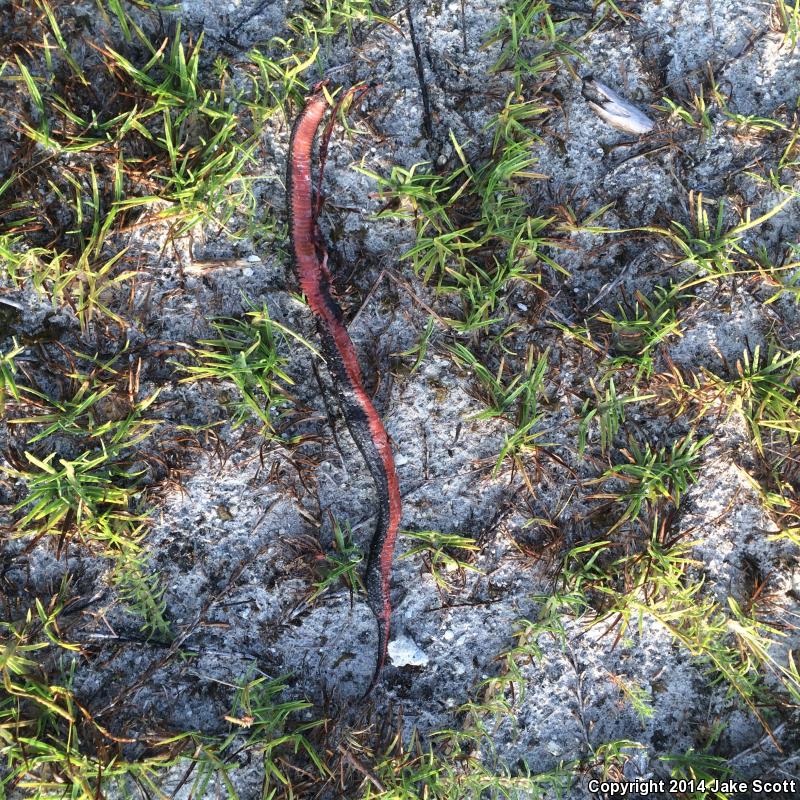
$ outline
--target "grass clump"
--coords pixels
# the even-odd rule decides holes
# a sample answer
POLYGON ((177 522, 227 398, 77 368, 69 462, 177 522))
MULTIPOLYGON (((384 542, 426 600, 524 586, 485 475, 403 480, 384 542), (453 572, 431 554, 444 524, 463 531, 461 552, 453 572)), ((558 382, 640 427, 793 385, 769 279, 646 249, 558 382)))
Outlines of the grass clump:
POLYGON ((536 81, 551 72, 561 63, 569 67, 568 57, 582 58, 580 52, 567 42, 563 30, 570 20, 555 20, 552 13, 552 4, 546 0, 513 0, 506 8, 498 24, 490 33, 485 46, 500 43, 501 51, 493 69, 497 72, 508 70, 512 72, 516 96, 522 96, 525 82, 536 81))
MULTIPOLYGON (((128 511, 130 504, 137 492, 134 486, 129 485, 131 477, 123 465, 106 452, 94 453, 85 451, 73 459, 59 458, 55 464, 56 454, 52 453, 41 460, 30 452, 24 453, 30 468, 16 469, 6 468, 7 473, 26 482, 30 494, 13 511, 28 509, 17 525, 17 529, 24 535, 60 534, 63 530, 74 530, 86 540, 90 541, 105 532, 106 523, 129 523, 138 521, 139 517, 128 511)), ((118 524, 111 524, 110 529, 118 529, 118 524)))
POLYGON ((745 350, 732 366, 725 360, 725 369, 722 375, 705 368, 687 377, 673 365, 669 373, 662 375, 658 393, 662 397, 666 390, 672 397, 661 401, 685 413, 691 405, 695 407, 695 422, 705 417, 739 415, 746 423, 755 453, 776 475, 787 468, 791 453, 800 433, 800 401, 798 397, 798 385, 800 381, 799 352, 789 351, 772 344, 763 349, 760 345, 745 350))
MULTIPOLYGON (((590 627, 604 626, 609 630, 617 629, 617 640, 641 630, 644 616, 657 622, 707 670, 713 684, 725 686, 729 697, 738 697, 771 735, 768 719, 763 710, 777 703, 795 702, 800 690, 800 674, 791 652, 783 663, 774 655, 786 633, 765 623, 752 612, 746 613, 732 597, 723 603, 707 592, 697 570, 702 564, 690 556, 696 543, 672 531, 667 517, 657 513, 649 517, 651 534, 643 546, 613 558, 614 547, 608 538, 576 546, 564 557, 557 592, 538 598, 542 606, 538 619, 521 624, 517 647, 508 652, 505 674, 498 679, 504 685, 522 679, 519 663, 527 658, 541 659, 543 651, 539 643, 541 635, 565 641, 568 635, 565 620, 576 620, 590 627), (768 689, 767 676, 780 689, 768 689)), ((640 705, 635 695, 627 698, 635 709, 640 705)))
POLYGON ((167 587, 158 571, 154 570, 150 565, 145 540, 148 530, 145 524, 140 525, 127 531, 124 538, 118 537, 119 549, 112 553, 112 571, 110 580, 125 608, 135 616, 142 620, 141 630, 150 638, 155 638, 163 642, 170 641, 173 637, 172 626, 166 615, 167 607, 165 596, 167 587))
POLYGON ((197 766, 192 795, 204 796, 211 790, 212 780, 224 786, 227 796, 238 800, 239 795, 227 774, 239 766, 234 756, 243 753, 250 753, 260 761, 263 772, 262 790, 265 797, 276 797, 280 791, 291 797, 297 791, 296 782, 304 783, 316 776, 324 778, 329 776, 330 772, 307 736, 324 724, 324 720, 313 719, 302 722, 296 721, 313 706, 305 700, 289 700, 282 697, 287 689, 285 678, 258 678, 245 680, 236 688, 231 712, 225 718, 232 726, 229 734, 214 739, 207 737, 200 755, 195 762, 197 766))
POLYGON ((115 735, 100 723, 74 693, 73 683, 80 647, 64 639, 59 622, 67 610, 62 590, 47 606, 38 601, 19 623, 0 622, 0 670, 5 691, 0 699, 0 739, 6 768, 0 782, 4 794, 20 791, 31 797, 69 797, 78 800, 92 800, 107 793, 128 794, 136 788, 158 795, 163 794, 163 777, 175 767, 193 796, 204 797, 223 788, 227 797, 238 798, 233 777, 240 765, 239 754, 251 753, 261 760, 265 796, 275 796, 278 790, 291 790, 297 776, 307 776, 312 768, 326 775, 326 769, 305 735, 321 724, 318 720, 295 723, 296 717, 311 707, 307 702, 281 699, 287 687, 281 679, 244 680, 236 691, 228 719, 229 731, 214 737, 195 731, 175 733, 154 744, 149 736, 140 740, 148 744, 149 754, 134 760, 125 757, 125 747, 140 741, 134 736, 115 735), (298 752, 309 764, 299 768, 298 752))
POLYGON ((575 780, 575 773, 569 766, 559 767, 546 772, 532 774, 524 768, 515 772, 502 764, 488 763, 478 755, 479 746, 488 744, 486 737, 477 730, 457 731, 446 730, 435 733, 437 748, 424 744, 415 732, 408 743, 398 734, 381 746, 367 743, 354 736, 348 738, 343 764, 351 795, 363 800, 409 800, 420 797, 442 799, 483 797, 510 800, 536 799, 563 795, 575 780), (355 773, 351 767, 357 765, 370 764, 369 772, 366 776, 361 772, 355 773), (446 758, 439 755, 440 750, 446 752, 446 758))
POLYGON ((18 401, 21 400, 16 380, 17 370, 15 362, 16 357, 23 353, 25 348, 20 346, 14 339, 13 344, 8 351, 0 354, 0 415, 4 415, 7 401, 10 398, 18 401))
POLYGON ((11 426, 42 426, 26 440, 31 449, 24 452, 24 460, 5 468, 6 474, 26 482, 28 494, 11 512, 25 511, 16 524, 18 535, 76 534, 86 542, 108 540, 113 545, 115 537, 108 532, 139 522, 142 516, 135 509, 135 502, 142 490, 136 484, 141 471, 132 468, 134 454, 141 443, 149 437, 161 421, 144 416, 156 395, 135 400, 132 407, 124 400, 121 405, 114 405, 109 397, 119 389, 112 383, 107 383, 95 376, 77 376, 78 390, 67 400, 51 399, 33 387, 19 387, 23 400, 31 402, 39 413, 8 419, 11 426), (49 448, 64 436, 74 440, 60 452, 49 448), (36 455, 44 450, 49 450, 46 455, 36 455))
MULTIPOLYGON (((112 320, 122 326, 127 324, 125 319, 115 311, 107 300, 108 295, 136 276, 136 269, 121 269, 128 249, 113 246, 111 235, 119 213, 118 207, 105 208, 97 172, 90 166, 88 187, 68 171, 63 172, 64 188, 51 182, 53 192, 68 210, 73 223, 63 234, 63 246, 32 247, 24 232, 31 223, 39 223, 35 215, 14 220, 6 233, 0 227, 0 262, 10 284, 20 289, 28 285, 52 303, 54 308, 65 305, 70 307, 78 319, 84 332, 98 316, 112 320)), ((117 172, 113 181, 112 202, 118 202, 122 196, 121 172, 117 172)))
POLYGON ((35 797, 68 797, 85 800, 98 796, 101 786, 130 778, 153 787, 151 776, 154 767, 163 765, 163 759, 149 757, 133 763, 109 752, 108 748, 115 748, 114 737, 97 722, 75 696, 72 686, 76 665, 75 659, 80 647, 65 640, 59 630, 59 620, 65 608, 65 585, 62 590, 47 606, 39 602, 17 622, 0 621, 0 667, 5 691, 0 699, 0 739, 6 768, 0 783, 4 794, 18 790, 35 797), (60 666, 54 673, 47 671, 53 657, 60 666), (106 747, 106 756, 97 756, 97 749, 106 747))
POLYGON ((359 569, 364 557, 361 548, 353 539, 349 524, 342 525, 335 519, 333 525, 333 551, 325 554, 320 553, 319 563, 316 567, 316 571, 320 573, 319 579, 314 582, 314 589, 308 600, 309 604, 341 583, 346 587, 352 597, 355 593, 366 591, 360 575, 359 569))
POLYGON ((777 18, 780 31, 784 34, 784 42, 791 50, 795 49, 800 33, 800 0, 775 0, 774 5, 774 14, 777 18))
MULTIPOLYGON (((16 385, 9 411, 8 426, 24 434, 27 446, 20 458, 8 453, 9 462, 0 468, 8 476, 24 483, 24 496, 11 510, 14 536, 34 540, 52 536, 60 553, 68 544, 78 543, 89 551, 108 559, 111 568, 110 579, 126 607, 143 620, 143 628, 150 635, 169 638, 169 624, 164 617, 163 587, 157 574, 148 567, 143 544, 148 530, 148 509, 142 480, 148 457, 141 448, 163 421, 147 416, 158 392, 140 398, 131 380, 114 362, 94 363, 90 373, 76 372, 69 376, 74 391, 64 399, 52 399, 36 388, 23 384, 16 385)), ((84 362, 87 357, 76 354, 84 362)))
POLYGON ((416 220, 416 244, 403 255, 411 261, 417 274, 426 282, 433 282, 441 294, 457 296, 461 306, 461 317, 448 320, 454 329, 462 334, 485 331, 506 317, 506 297, 509 287, 519 282, 538 284, 538 276, 530 270, 530 265, 540 261, 556 266, 543 250, 547 241, 543 231, 551 220, 529 214, 526 202, 514 187, 517 181, 541 177, 534 169, 535 159, 528 143, 514 142, 498 149, 496 157, 484 166, 476 169, 468 160, 460 144, 453 137, 452 144, 461 165, 446 176, 420 171, 420 163, 409 168, 394 167, 388 179, 364 169, 360 170, 377 181, 392 208, 383 212, 381 216, 412 217, 416 220))
POLYGON ((379 4, 370 0, 312 0, 305 5, 304 12, 297 15, 290 20, 289 27, 303 34, 304 40, 314 42, 323 41, 327 43, 342 30, 346 31, 348 40, 352 40, 355 27, 360 24, 371 23, 387 24, 395 27, 394 23, 388 18, 377 13, 376 8, 379 4))
POLYGON ((778 263, 773 263, 764 249, 758 253, 756 261, 760 276, 773 293, 765 302, 765 306, 774 303, 782 298, 786 297, 795 303, 795 305, 800 305, 800 244, 786 243, 784 250, 783 257, 778 259, 778 263))
POLYGON ((787 453, 797 442, 800 437, 800 405, 798 401, 798 390, 800 386, 800 351, 786 352, 776 348, 769 348, 765 354, 757 344, 751 353, 746 349, 741 358, 736 361, 735 368, 736 376, 730 379, 724 379, 708 374, 711 385, 719 389, 732 412, 741 414, 747 423, 752 436, 752 440, 759 454, 765 455, 765 448, 775 455, 782 441, 787 453))
POLYGON ((704 752, 699 752, 692 748, 685 753, 661 756, 660 761, 670 768, 670 777, 679 781, 684 781, 687 790, 684 796, 693 800, 729 800, 730 795, 726 792, 718 791, 711 788, 734 776, 734 772, 728 764, 727 759, 704 752), (696 791, 689 792, 690 787, 696 787, 696 791))
POLYGON ((235 428, 253 416, 262 423, 262 432, 266 435, 274 435, 277 422, 293 404, 288 389, 294 382, 285 369, 289 359, 280 352, 290 337, 315 352, 314 348, 297 334, 272 319, 265 305, 261 310, 249 311, 244 320, 224 319, 211 322, 219 338, 200 340, 193 354, 196 363, 179 367, 189 374, 181 381, 188 382, 204 380, 229 381, 233 383, 239 399, 233 404, 232 424, 235 428))
POLYGON ((590 385, 594 396, 585 400, 581 408, 578 435, 578 454, 582 457, 586 451, 590 430, 596 422, 598 428, 600 452, 603 456, 609 452, 621 427, 625 420, 626 407, 635 403, 641 403, 654 398, 655 394, 640 394, 635 385, 631 395, 618 395, 613 373, 609 371, 602 379, 599 387, 594 379, 590 379, 590 385))
POLYGON ((607 493, 595 495, 624 505, 624 511, 611 531, 626 522, 637 519, 643 511, 652 511, 660 501, 668 501, 677 507, 688 488, 696 479, 696 473, 702 449, 710 440, 710 435, 697 441, 691 436, 687 436, 673 443, 669 450, 665 447, 655 450, 648 442, 641 446, 632 438, 628 447, 622 451, 628 462, 612 466, 596 481, 621 480, 625 488, 620 493, 607 493))
MULTIPOLYGON (((727 222, 726 204, 723 198, 717 202, 716 215, 712 218, 706 207, 709 203, 701 193, 690 192, 689 199, 691 224, 687 225, 673 220, 670 228, 647 226, 633 230, 657 235, 669 243, 675 252, 674 261, 675 266, 692 269, 691 276, 675 284, 675 291, 684 292, 698 285, 748 273, 748 267, 752 268, 752 257, 745 246, 744 234, 759 227, 777 215, 795 199, 795 192, 783 192, 784 196, 763 214, 753 219, 748 206, 738 223, 731 225, 727 222)), ((600 233, 620 232, 598 227, 591 230, 600 233)))
POLYGON ((652 299, 637 290, 633 304, 626 307, 620 304, 617 316, 603 311, 595 319, 596 324, 606 327, 610 335, 612 349, 621 354, 609 362, 610 369, 632 365, 636 367, 636 382, 643 378, 648 379, 652 376, 654 368, 654 357, 658 347, 668 339, 681 335, 678 307, 680 302, 692 297, 681 292, 680 288, 673 285, 666 287, 655 287, 652 299))
POLYGON ((479 549, 475 539, 457 534, 446 534, 439 531, 404 531, 402 535, 414 544, 401 558, 411 558, 417 555, 422 555, 426 567, 440 590, 446 591, 451 588, 452 578, 448 577, 454 573, 462 574, 466 571, 481 572, 470 561, 479 549))
MULTIPOLYGON (((148 177, 159 189, 157 193, 128 198, 119 204, 124 209, 156 203, 163 206, 156 216, 175 219, 175 233, 179 235, 200 223, 212 223, 235 234, 228 226, 234 215, 244 213, 246 219, 256 216, 256 202, 250 187, 251 179, 245 175, 256 167, 255 153, 260 129, 252 129, 254 118, 247 119, 236 109, 240 99, 226 94, 227 64, 217 62, 218 88, 206 88, 200 79, 201 36, 195 44, 184 47, 179 26, 169 46, 155 49, 145 36, 143 42, 152 52, 152 58, 140 69, 111 47, 104 48, 105 63, 110 73, 123 82, 130 83, 138 99, 135 128, 159 159, 160 169, 148 169, 148 177)), ((285 68, 278 73, 288 85, 290 68, 285 68)), ((272 89, 271 81, 262 91, 272 89)))
POLYGON ((553 218, 532 213, 522 188, 526 181, 548 178, 538 171, 535 150, 539 140, 530 126, 550 112, 550 107, 537 95, 538 85, 524 92, 522 81, 553 72, 574 51, 566 42, 562 24, 553 21, 549 3, 524 1, 513 4, 486 43, 503 42, 503 48, 494 70, 513 73, 516 86, 487 127, 493 139, 486 151, 467 156, 467 147, 450 134, 454 165, 449 171, 435 172, 424 163, 392 168, 388 178, 360 167, 361 171, 376 181, 387 203, 379 216, 414 220, 417 241, 404 255, 424 282, 434 284, 439 293, 457 299, 461 313, 446 320, 457 333, 476 337, 498 328, 493 339, 499 344, 515 327, 503 324, 510 315, 508 296, 512 288, 525 283, 540 288, 541 276, 533 267, 539 264, 567 274, 546 252, 556 243, 546 232, 553 218), (531 57, 529 47, 539 51, 531 57))
POLYGON ((511 423, 513 429, 510 434, 506 434, 504 443, 495 465, 494 474, 497 474, 504 461, 510 460, 516 468, 520 469, 530 485, 523 456, 534 452, 547 444, 540 441, 545 432, 542 428, 544 414, 541 407, 544 390, 544 383, 548 368, 548 352, 543 352, 536 358, 533 348, 529 350, 524 370, 514 375, 503 360, 495 374, 466 347, 457 343, 452 346, 451 351, 457 362, 469 368, 476 375, 482 398, 488 408, 476 415, 474 419, 488 419, 501 418, 511 423))
POLYGON ((752 615, 745 614, 733 598, 728 597, 727 606, 703 593, 703 581, 689 577, 698 564, 689 557, 691 542, 673 543, 667 546, 655 534, 643 556, 625 556, 624 563, 616 563, 607 571, 611 574, 625 573, 628 577, 627 591, 620 593, 601 580, 592 588, 602 591, 609 604, 599 620, 618 619, 623 630, 643 612, 657 621, 702 664, 707 667, 714 683, 722 683, 731 695, 738 696, 768 731, 769 727, 760 707, 771 705, 772 695, 764 681, 766 674, 775 678, 790 698, 796 698, 800 689, 797 668, 790 654, 788 664, 780 664, 772 653, 784 634, 776 628, 765 624, 752 615))
POLYGON ((20 104, 12 104, 7 113, 12 124, 41 149, 25 148, 14 170, 0 188, 0 266, 10 282, 21 289, 28 285, 56 306, 70 306, 86 332, 92 323, 112 321, 122 328, 131 324, 131 310, 121 307, 125 290, 135 285, 141 263, 121 242, 131 223, 169 222, 168 240, 199 227, 213 227, 230 237, 273 238, 280 233, 276 220, 258 203, 252 187, 259 174, 257 153, 264 129, 278 112, 288 118, 291 105, 301 102, 307 87, 301 75, 315 65, 318 48, 304 53, 292 40, 273 39, 263 51, 253 50, 244 62, 215 61, 213 70, 202 70, 202 34, 195 42, 183 35, 179 23, 168 37, 158 39, 159 17, 146 3, 135 14, 127 3, 115 2, 101 9, 98 40, 78 64, 65 41, 76 23, 61 6, 37 0, 41 14, 30 13, 31 37, 41 37, 41 44, 5 63, 3 81, 16 81, 23 90, 20 104), (43 62, 33 57, 37 51, 47 55, 43 62), (98 96, 108 98, 100 108, 98 96))

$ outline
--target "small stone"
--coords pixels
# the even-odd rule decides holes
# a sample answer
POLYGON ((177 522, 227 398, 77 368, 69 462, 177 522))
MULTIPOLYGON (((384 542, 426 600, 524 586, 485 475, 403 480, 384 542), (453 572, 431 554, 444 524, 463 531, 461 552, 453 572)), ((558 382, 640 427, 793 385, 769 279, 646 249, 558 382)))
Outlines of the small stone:
POLYGON ((260 263, 261 259, 258 255, 254 254, 249 254, 251 255, 247 256, 247 261, 251 263, 260 263))
POLYGON ((429 660, 428 656, 419 647, 414 641, 404 636, 399 636, 388 644, 388 654, 393 664, 398 667, 407 666, 426 666, 429 660))
POLYGON ((454 637, 454 634, 452 630, 447 630, 443 635, 444 640, 447 641, 452 641, 454 637))

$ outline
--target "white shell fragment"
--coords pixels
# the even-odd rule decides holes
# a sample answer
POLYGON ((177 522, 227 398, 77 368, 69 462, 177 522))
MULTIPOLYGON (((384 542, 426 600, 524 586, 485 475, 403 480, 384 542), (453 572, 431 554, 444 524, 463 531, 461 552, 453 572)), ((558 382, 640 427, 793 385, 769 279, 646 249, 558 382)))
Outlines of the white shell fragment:
POLYGON ((424 666, 428 664, 429 659, 427 655, 419 648, 417 644, 407 637, 400 636, 390 642, 388 646, 388 654, 394 666, 398 667, 407 666, 424 666))
POLYGON ((637 108, 604 84, 589 76, 583 79, 582 94, 591 109, 608 124, 617 129, 628 133, 640 135, 652 131, 654 127, 654 122, 637 108))

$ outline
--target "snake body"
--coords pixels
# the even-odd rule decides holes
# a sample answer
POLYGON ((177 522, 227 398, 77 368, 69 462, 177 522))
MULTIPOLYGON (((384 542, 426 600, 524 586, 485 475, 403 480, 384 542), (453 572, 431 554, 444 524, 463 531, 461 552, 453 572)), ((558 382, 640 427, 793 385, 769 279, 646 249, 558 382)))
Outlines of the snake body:
POLYGON ((377 620, 378 648, 375 670, 366 695, 377 683, 386 659, 390 628, 391 606, 389 588, 394 547, 401 516, 401 503, 399 485, 388 435, 380 417, 365 389, 355 349, 345 326, 342 312, 331 292, 331 278, 317 242, 317 230, 312 193, 312 154, 314 138, 328 106, 325 95, 318 89, 309 97, 292 130, 287 169, 287 206, 294 264, 301 288, 315 317, 323 355, 333 380, 334 390, 348 428, 370 471, 378 496, 377 522, 370 547, 365 576, 368 603, 377 620))

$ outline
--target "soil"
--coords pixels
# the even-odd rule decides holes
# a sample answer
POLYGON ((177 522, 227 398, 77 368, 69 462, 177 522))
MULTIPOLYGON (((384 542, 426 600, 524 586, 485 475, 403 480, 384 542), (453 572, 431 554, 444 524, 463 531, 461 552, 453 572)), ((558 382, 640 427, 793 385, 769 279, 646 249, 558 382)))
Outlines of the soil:
MULTIPOLYGON (((577 455, 577 416, 597 368, 591 356, 552 323, 575 323, 665 282, 664 246, 654 238, 571 233, 551 253, 570 277, 542 265, 542 286, 511 286, 503 303, 504 324, 519 324, 510 343, 520 365, 529 346, 549 356, 542 428, 546 442, 530 471, 532 487, 509 464, 493 469, 511 425, 501 419, 478 419, 485 406, 473 375, 455 363, 448 349, 454 333, 437 323, 419 370, 404 353, 421 341, 432 306, 442 318, 457 316, 457 304, 423 284, 403 255, 414 242, 413 220, 375 218, 385 202, 373 181, 354 166, 386 176, 393 166, 430 162, 443 171, 456 166, 452 136, 472 160, 484 158, 492 137, 485 127, 514 88, 509 73, 492 71, 501 45, 483 46, 503 10, 499 1, 410 5, 431 112, 427 125, 407 13, 398 5, 383 11, 394 24, 362 24, 327 43, 309 83, 326 76, 343 85, 371 84, 346 136, 338 127, 331 142, 321 223, 351 335, 393 444, 403 496, 403 529, 469 535, 480 544, 468 570, 452 571, 442 589, 423 556, 404 557, 417 542, 400 535, 392 578, 392 659, 368 707, 358 705, 375 663, 376 624, 363 598, 340 586, 308 604, 318 553, 332 550, 333 520, 349 524, 358 543, 367 548, 376 507, 370 477, 336 410, 326 405, 331 379, 304 347, 289 352, 296 412, 290 432, 305 438, 299 447, 264 440, 254 419, 237 428, 230 422, 230 384, 181 382, 180 349, 214 333, 208 320, 266 306, 273 318, 314 342, 314 322, 294 291, 286 242, 230 238, 210 224, 167 246, 168 225, 147 225, 128 234, 140 271, 131 297, 125 289, 111 300, 131 321, 121 338, 110 342, 98 328, 82 332, 74 314, 9 285, 2 295, 23 307, 1 329, 3 351, 14 337, 113 352, 126 340, 132 357, 141 357, 140 395, 161 390, 152 410, 170 433, 151 447, 166 458, 177 449, 176 425, 206 426, 166 474, 150 475, 154 511, 147 551, 165 589, 166 615, 188 655, 169 659, 169 647, 145 639, 108 582, 108 562, 76 544, 60 554, 49 539, 6 542, 4 578, 8 595, 47 597, 70 574, 75 594, 89 601, 70 622, 70 636, 85 646, 73 686, 104 722, 129 736, 184 730, 223 731, 234 685, 249 677, 290 675, 291 694, 311 700, 314 713, 354 724, 368 713, 402 720, 403 732, 429 734, 465 724, 460 706, 481 694, 480 683, 499 673, 521 619, 534 619, 554 587, 564 552, 603 533, 590 480, 605 468, 594 431, 590 438, 591 462, 577 455)), ((554 5, 583 56, 550 76, 541 91, 552 111, 536 125, 538 170, 547 176, 520 189, 540 216, 567 204, 583 218, 611 203, 601 223, 620 229, 689 221, 689 192, 728 202, 726 215, 751 205, 753 218, 774 206, 780 196, 751 175, 778 153, 778 136, 748 136, 715 109, 708 134, 670 119, 662 97, 685 103, 711 72, 734 114, 796 119, 800 56, 776 29, 772 3, 740 0, 618 2, 630 15, 624 22, 612 14, 594 31, 592 3, 554 5), (580 78, 591 73, 653 118, 656 131, 636 138, 605 125, 584 102, 580 78)), ((564 613, 564 638, 541 636, 541 659, 524 663, 511 716, 490 725, 496 762, 537 774, 588 756, 604 742, 630 739, 626 778, 664 777, 662 756, 704 750, 727 759, 742 778, 800 778, 799 720, 785 709, 769 717, 776 739, 659 624, 647 617, 621 635, 564 613), (620 689, 616 679, 640 686, 653 715, 639 717, 620 689)), ((760 463, 742 418, 723 412, 702 422, 696 436, 711 434, 697 477, 680 505, 677 528, 693 541, 696 574, 708 595, 748 603, 756 571, 771 599, 764 621, 797 620, 800 592, 798 548, 769 536, 777 530, 755 484, 760 463)), ((724 375, 749 346, 798 348, 798 307, 787 297, 765 306, 768 291, 758 281, 736 280, 700 286, 677 335, 659 347, 655 365, 724 375)), ((163 20, 181 19, 184 38, 204 35, 202 69, 220 55, 232 61, 281 34, 298 4, 186 0, 163 20)), ((283 185, 290 122, 276 117, 261 142, 255 192, 265 212, 283 220, 283 185)), ((645 406, 632 406, 616 443, 621 448, 629 435, 663 448, 691 430, 691 421, 645 406)), ((745 247, 763 246, 775 258, 800 237, 797 201, 745 236, 745 247)), ((231 774, 242 799, 259 796, 261 765, 254 760, 231 774)), ((6 123, 0 138, 0 183, 4 162, 21 142, 6 123)), ((45 381, 46 367, 33 346, 21 361, 45 381)), ((1 489, 9 506, 24 496, 24 485, 9 479, 1 489)), ((3 432, 5 445, 25 449, 19 428, 3 432)), ((566 797, 596 798, 581 778, 566 797)), ((800 644, 795 624, 775 653, 800 644)), ((0 76, 0 97, 20 90, 0 76)), ((93 5, 73 3, 69 12, 76 16, 93 5)))

